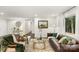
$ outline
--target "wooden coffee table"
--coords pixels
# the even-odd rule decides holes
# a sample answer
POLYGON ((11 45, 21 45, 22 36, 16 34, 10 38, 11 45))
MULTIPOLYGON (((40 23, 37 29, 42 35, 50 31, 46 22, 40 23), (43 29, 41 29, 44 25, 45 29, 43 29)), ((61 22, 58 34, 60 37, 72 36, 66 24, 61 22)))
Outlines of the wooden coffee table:
POLYGON ((34 40, 33 43, 33 49, 41 49, 39 50, 45 49, 45 41, 43 40, 34 40))

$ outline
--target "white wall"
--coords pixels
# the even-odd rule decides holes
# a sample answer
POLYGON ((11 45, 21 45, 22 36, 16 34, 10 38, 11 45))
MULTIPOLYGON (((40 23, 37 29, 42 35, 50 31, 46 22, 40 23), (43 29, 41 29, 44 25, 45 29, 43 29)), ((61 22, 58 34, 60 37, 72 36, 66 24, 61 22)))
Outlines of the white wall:
POLYGON ((22 22, 21 23, 20 31, 21 29, 23 32, 23 34, 25 34, 31 31, 31 21, 30 20, 28 21, 27 19, 23 18, 10 18, 8 21, 8 34, 12 34, 13 32, 13 28, 15 27, 15 23, 18 21, 22 22))
POLYGON ((76 8, 74 8, 64 13, 58 15, 57 17, 57 21, 58 33, 65 34, 65 17, 69 17, 70 16, 76 15, 76 8))
MULTIPOLYGON (((29 31, 32 31, 33 33, 35 33, 35 37, 39 37, 40 36, 39 29, 38 29, 38 20, 48 20, 48 28, 47 29, 42 29, 42 35, 43 37, 47 37, 47 33, 50 33, 51 32, 51 33, 54 32, 55 29, 55 32, 57 32, 57 33, 62 33, 65 34, 65 17, 69 17, 69 16, 76 15, 76 31, 75 31, 75 35, 78 36, 79 33, 79 7, 74 8, 71 10, 65 13, 65 14, 61 14, 56 17, 51 17, 47 19, 42 19, 42 18, 36 18, 30 21, 28 21, 23 18, 14 18, 14 19, 10 19, 10 20, 8 20, 8 25, 6 20, 0 18, 0 35, 4 35, 7 34, 8 31, 8 35, 9 33, 12 33, 13 30, 13 27, 15 27, 15 23, 16 21, 21 21, 22 22, 22 26, 21 29, 26 33, 28 33, 29 31), (54 25, 56 26, 54 27, 54 25), (7 28, 7 26, 9 27, 7 28), (9 30, 7 31, 7 30, 9 30)), ((73 36, 74 36, 74 35, 73 36)))
POLYGON ((57 31, 57 20, 55 15, 54 17, 48 18, 48 33, 58 32, 57 31))
POLYGON ((55 17, 50 17, 52 18, 45 19, 39 18, 35 18, 34 21, 34 29, 35 37, 40 37, 40 31, 38 27, 38 20, 48 20, 48 28, 46 29, 42 29, 42 37, 47 37, 47 33, 53 33, 55 28, 54 29, 54 24, 56 27, 57 21, 55 17))
POLYGON ((30 25, 32 33, 35 33, 35 28, 34 30, 35 25, 34 22, 35 24, 34 17, 31 21, 31 25, 30 25))
POLYGON ((78 35, 79 33, 79 7, 77 7, 76 10, 76 35, 78 35))
POLYGON ((57 16, 57 20, 58 32, 64 34, 65 34, 65 17, 67 17, 71 16, 76 15, 76 8, 74 8, 70 10, 57 16))
POLYGON ((13 30, 14 26, 15 28, 15 23, 18 21, 22 22, 21 23, 21 27, 20 28, 24 33, 25 31, 25 19, 19 18, 14 18, 9 20, 8 21, 8 34, 12 34, 13 30))
POLYGON ((64 16, 65 15, 62 14, 58 15, 56 19, 57 19, 57 32, 63 34, 65 33, 65 25, 64 16))
POLYGON ((0 36, 6 35, 7 33, 7 23, 6 19, 0 18, 0 36))
POLYGON ((16 20, 17 21, 21 21, 22 25, 21 30, 23 30, 24 33, 28 33, 28 32, 32 31, 32 33, 35 33, 35 37, 39 37, 40 35, 40 31, 39 33, 40 30, 38 28, 38 20, 48 20, 48 28, 46 29, 42 29, 42 35, 43 37, 47 37, 47 33, 53 33, 55 29, 55 32, 57 32, 57 21, 56 17, 52 17, 47 19, 38 18, 34 18, 29 20, 22 18, 13 18, 9 20, 8 21, 8 34, 11 34, 13 31, 13 27, 15 27, 16 20), (54 26, 55 24, 55 28, 54 26))
POLYGON ((76 7, 76 27, 75 25, 76 29, 74 30, 76 30, 75 35, 75 39, 76 37, 79 41, 79 7, 76 7))
POLYGON ((31 25, 31 21, 25 21, 25 32, 28 33, 32 30, 31 25))
POLYGON ((62 14, 57 17, 58 21, 58 23, 59 31, 57 32, 62 33, 64 33, 62 34, 68 35, 77 39, 79 39, 79 7, 76 7, 72 9, 71 10, 66 12, 67 13, 62 14), (75 30, 75 34, 73 34, 65 33, 65 17, 73 16, 74 14, 76 17, 76 21, 75 30))
MULTIPOLYGON (((77 9, 77 7, 74 8, 70 10, 65 13, 64 12, 64 17, 76 16, 77 17, 76 13, 77 9)), ((75 29, 75 34, 71 34, 65 33, 65 34, 70 36, 75 37, 76 33, 77 35, 77 29, 76 31, 77 27, 76 26, 77 26, 79 25, 75 25, 75 29)), ((75 21, 77 20, 75 17, 75 21)), ((77 23, 75 23, 75 24, 76 24, 77 23)))

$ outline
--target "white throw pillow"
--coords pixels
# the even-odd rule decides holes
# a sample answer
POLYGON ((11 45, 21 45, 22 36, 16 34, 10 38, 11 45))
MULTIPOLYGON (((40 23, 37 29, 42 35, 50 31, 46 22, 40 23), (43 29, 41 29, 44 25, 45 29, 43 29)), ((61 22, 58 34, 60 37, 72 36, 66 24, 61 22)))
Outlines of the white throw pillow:
POLYGON ((72 43, 75 44, 76 44, 76 40, 74 39, 72 39, 72 43))
POLYGON ((56 38, 57 38, 59 34, 58 32, 56 38))
POLYGON ((62 37, 58 42, 58 43, 62 43, 67 37, 62 37))

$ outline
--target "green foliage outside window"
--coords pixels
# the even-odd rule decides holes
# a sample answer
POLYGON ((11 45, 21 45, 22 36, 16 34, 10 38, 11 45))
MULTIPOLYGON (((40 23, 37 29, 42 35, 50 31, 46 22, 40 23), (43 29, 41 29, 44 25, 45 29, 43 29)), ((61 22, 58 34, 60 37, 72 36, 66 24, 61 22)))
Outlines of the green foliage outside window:
POLYGON ((65 32, 74 33, 75 33, 75 16, 73 16, 65 18, 65 32))

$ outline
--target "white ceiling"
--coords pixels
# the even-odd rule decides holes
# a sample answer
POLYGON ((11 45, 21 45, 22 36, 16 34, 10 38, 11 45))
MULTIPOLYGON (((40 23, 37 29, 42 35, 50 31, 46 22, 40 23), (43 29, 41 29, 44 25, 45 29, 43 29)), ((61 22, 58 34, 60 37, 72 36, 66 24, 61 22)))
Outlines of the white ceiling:
POLYGON ((2 16, 15 17, 33 17, 35 16, 40 17, 44 17, 42 18, 47 17, 53 15, 55 15, 63 12, 72 7, 73 6, 0 6, 0 13, 5 14, 2 16))

